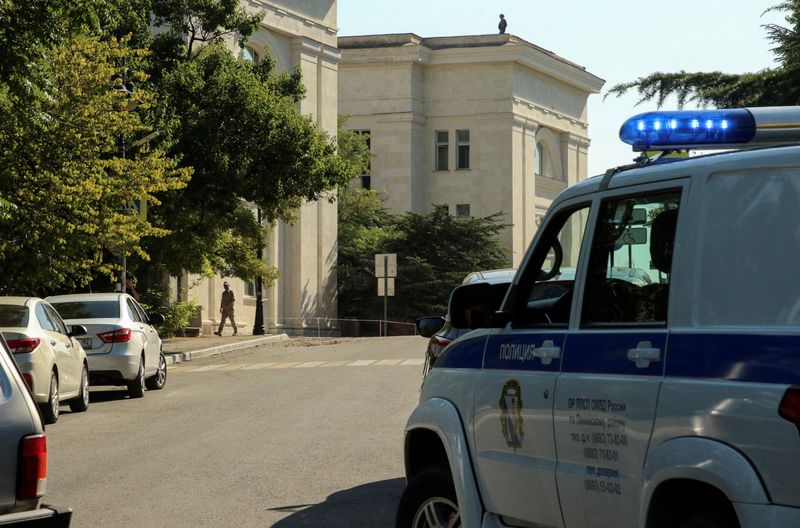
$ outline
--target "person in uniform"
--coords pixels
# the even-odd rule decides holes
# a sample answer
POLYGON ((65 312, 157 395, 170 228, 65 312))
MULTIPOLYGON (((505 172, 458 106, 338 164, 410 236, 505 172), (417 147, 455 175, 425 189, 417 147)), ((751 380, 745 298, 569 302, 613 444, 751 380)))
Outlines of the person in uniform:
POLYGON ((499 32, 500 34, 504 34, 507 26, 507 22, 505 19, 504 14, 500 14, 499 17, 500 17, 500 21, 498 25, 499 32))
POLYGON ((233 329, 233 335, 237 336, 238 330, 234 317, 234 312, 235 294, 229 289, 229 285, 227 282, 223 282, 224 291, 222 293, 220 307, 221 320, 218 329, 214 334, 221 336, 222 331, 226 320, 229 318, 233 329))

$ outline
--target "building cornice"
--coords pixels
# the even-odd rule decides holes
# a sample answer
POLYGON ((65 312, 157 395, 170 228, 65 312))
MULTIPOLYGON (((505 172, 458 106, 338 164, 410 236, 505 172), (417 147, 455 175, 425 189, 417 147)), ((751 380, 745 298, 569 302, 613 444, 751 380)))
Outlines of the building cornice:
POLYGON ((588 129, 588 124, 578 119, 563 114, 552 109, 518 97, 514 97, 514 106, 522 106, 534 111, 543 116, 550 116, 559 120, 563 120, 574 126, 579 127, 582 129, 588 129))
POLYGON ((338 31, 337 27, 322 23, 318 20, 311 19, 301 13, 292 10, 282 6, 277 6, 266 0, 248 0, 248 3, 257 9, 266 11, 267 16, 271 15, 275 16, 288 18, 301 23, 305 26, 319 30, 330 36, 335 36, 338 31))
POLYGON ((341 54, 340 50, 308 37, 303 36, 299 36, 291 39, 291 46, 293 50, 307 53, 316 56, 320 56, 325 59, 338 63, 341 59, 341 54))

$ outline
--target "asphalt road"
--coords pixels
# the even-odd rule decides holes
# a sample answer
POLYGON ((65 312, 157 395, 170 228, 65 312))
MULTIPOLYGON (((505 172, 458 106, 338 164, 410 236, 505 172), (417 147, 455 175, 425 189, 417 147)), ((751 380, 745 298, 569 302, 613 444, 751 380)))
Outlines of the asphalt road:
POLYGON ((147 391, 143 399, 129 400, 123 391, 93 388, 91 406, 85 414, 71 414, 65 405, 58 423, 47 428, 49 468, 46 502, 73 507, 73 527, 384 527, 393 526, 395 510, 404 485, 402 447, 404 425, 418 398, 425 340, 419 337, 295 340, 188 362, 171 368, 164 391, 147 391))

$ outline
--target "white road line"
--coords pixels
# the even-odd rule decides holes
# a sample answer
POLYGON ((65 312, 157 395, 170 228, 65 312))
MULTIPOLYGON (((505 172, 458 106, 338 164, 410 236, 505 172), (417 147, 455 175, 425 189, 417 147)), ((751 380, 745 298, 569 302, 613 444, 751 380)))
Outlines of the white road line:
POLYGON ((312 361, 308 362, 302 363, 291 368, 311 368, 320 366, 327 362, 324 361, 312 361))
POLYGON ((225 364, 216 364, 214 365, 209 365, 192 369, 189 370, 189 372, 203 372, 218 369, 227 365, 225 364))
POLYGON ((276 362, 270 362, 268 363, 255 363, 243 368, 242 370, 254 370, 268 368, 273 366, 277 364, 276 362))
POLYGON ((407 366, 416 365, 421 365, 424 363, 424 359, 409 359, 402 362, 401 365, 407 366))
POLYGON ((376 362, 376 360, 357 360, 352 362, 351 362, 346 366, 352 366, 357 367, 364 366, 368 366, 376 362))
POLYGON ((384 359, 386 360, 381 360, 375 363, 374 366, 394 366, 400 364, 402 360, 398 359, 384 359))

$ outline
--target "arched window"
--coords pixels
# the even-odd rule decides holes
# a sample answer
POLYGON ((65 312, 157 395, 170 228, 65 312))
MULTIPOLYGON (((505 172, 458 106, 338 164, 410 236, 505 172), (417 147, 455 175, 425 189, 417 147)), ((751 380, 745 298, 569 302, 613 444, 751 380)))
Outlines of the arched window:
POLYGON ((261 62, 262 58, 258 51, 253 47, 247 44, 242 50, 242 56, 245 61, 250 62, 257 64, 261 62))
POLYGON ((535 164, 535 175, 538 176, 544 175, 542 173, 543 164, 544 150, 541 143, 537 143, 536 149, 535 164))

